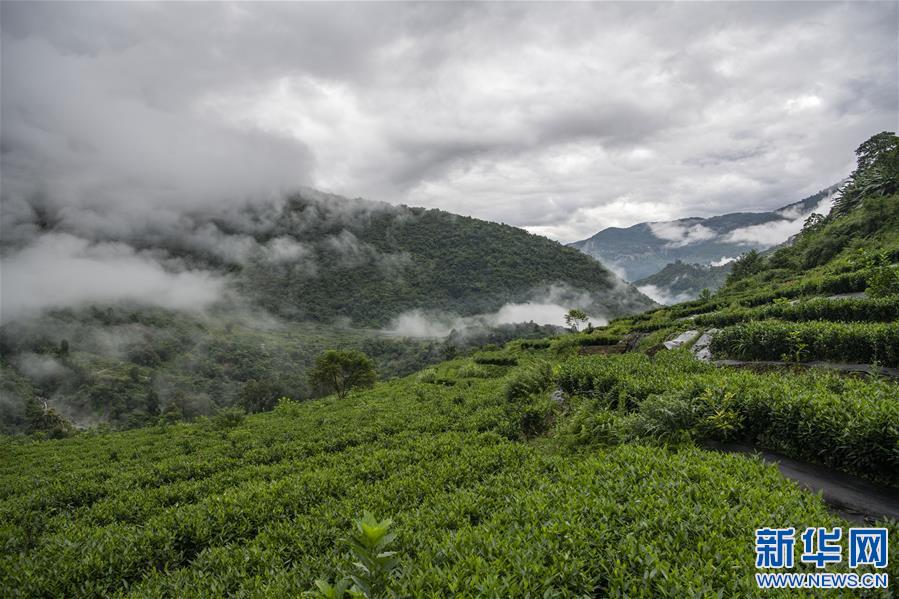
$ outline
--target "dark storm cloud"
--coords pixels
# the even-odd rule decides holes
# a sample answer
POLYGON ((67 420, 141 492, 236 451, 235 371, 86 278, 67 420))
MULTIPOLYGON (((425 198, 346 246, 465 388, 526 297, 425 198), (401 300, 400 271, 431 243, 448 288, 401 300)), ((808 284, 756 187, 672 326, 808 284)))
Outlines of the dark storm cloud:
POLYGON ((497 4, 371 3, 4 3, 2 7, 2 189, 4 242, 23 243, 52 225, 77 235, 130 231, 150 221, 178 223, 181 214, 218 210, 250 199, 266 201, 299 184, 353 196, 437 207, 521 226, 568 242, 612 225, 781 206, 841 179, 851 167, 851 149, 874 132, 897 127, 897 6, 894 2, 497 4))

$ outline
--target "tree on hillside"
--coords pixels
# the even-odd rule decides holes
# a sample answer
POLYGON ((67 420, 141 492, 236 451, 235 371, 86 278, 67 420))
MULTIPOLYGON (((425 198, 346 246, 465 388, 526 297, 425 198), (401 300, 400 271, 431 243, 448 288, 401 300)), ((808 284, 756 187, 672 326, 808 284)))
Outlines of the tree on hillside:
POLYGON ((859 205, 863 198, 871 196, 884 196, 899 192, 899 138, 895 133, 885 131, 871 137, 857 148, 857 168, 851 175, 849 180, 840 190, 831 213, 834 216, 839 216, 847 213, 859 205))
POLYGON ((251 379, 241 388, 238 398, 240 404, 249 413, 255 413, 273 410, 277 403, 279 398, 285 395, 284 389, 276 383, 270 380, 259 380, 251 379))
POLYGON ((148 391, 145 397, 145 408, 147 415, 154 418, 160 416, 160 401, 157 392, 151 387, 148 391))
POLYGON ((580 326, 584 324, 589 324, 587 314, 582 310, 576 308, 572 308, 566 313, 564 318, 566 323, 574 332, 578 331, 580 326))
POLYGON ((884 156, 896 151, 899 146, 899 137, 893 132, 884 131, 873 136, 860 145, 856 150, 857 162, 857 172, 863 171, 877 164, 884 156))
POLYGON ((822 214, 816 213, 812 213, 805 221, 802 229, 802 233, 808 233, 820 229, 824 224, 826 220, 822 214))
POLYGON ((765 260, 757 250, 753 249, 742 255, 732 263, 731 271, 727 279, 727 285, 750 276, 762 270, 765 260))
POLYGON ((69 436, 75 432, 74 425, 63 417, 53 409, 48 407, 45 401, 42 403, 33 398, 29 398, 26 403, 25 410, 25 415, 29 433, 46 435, 50 438, 63 438, 69 436))
POLYGON ((336 393, 339 398, 344 398, 351 389, 371 387, 377 379, 377 374, 373 362, 362 352, 355 350, 327 350, 317 357, 314 366, 308 375, 311 384, 326 393, 336 393))
POLYGON ((891 264, 886 252, 880 252, 876 254, 866 254, 865 258, 866 268, 866 282, 867 286, 866 291, 867 295, 875 298, 886 297, 899 294, 899 267, 895 267, 891 264))

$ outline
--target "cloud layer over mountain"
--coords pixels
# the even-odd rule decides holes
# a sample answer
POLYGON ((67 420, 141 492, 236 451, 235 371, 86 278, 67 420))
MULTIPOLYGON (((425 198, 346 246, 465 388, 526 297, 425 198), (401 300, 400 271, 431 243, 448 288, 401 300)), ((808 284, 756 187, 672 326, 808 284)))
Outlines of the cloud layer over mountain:
POLYGON ((301 183, 352 196, 430 206, 521 226, 568 242, 608 226, 751 209, 770 209, 821 188, 849 172, 852 156, 845 151, 881 129, 895 127, 897 108, 897 4, 876 2, 854 3, 341 4, 35 3, 2 4, 2 147, 4 240, 30 233, 20 220, 38 205, 57 218, 96 225, 177 218, 179 214, 277 194, 301 183))

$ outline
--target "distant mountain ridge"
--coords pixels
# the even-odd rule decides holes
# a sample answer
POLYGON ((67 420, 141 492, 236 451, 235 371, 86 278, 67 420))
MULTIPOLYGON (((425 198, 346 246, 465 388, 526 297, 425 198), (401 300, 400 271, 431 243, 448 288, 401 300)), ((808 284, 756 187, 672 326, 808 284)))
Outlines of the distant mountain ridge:
POLYGON ((667 265, 679 261, 703 265, 721 265, 751 249, 766 249, 782 243, 800 230, 805 218, 813 212, 829 212, 833 196, 838 188, 838 183, 799 201, 770 212, 738 212, 705 218, 693 217, 669 221, 640 223, 626 228, 609 227, 586 239, 568 244, 595 258, 620 274, 628 281, 637 281, 658 273, 667 265))

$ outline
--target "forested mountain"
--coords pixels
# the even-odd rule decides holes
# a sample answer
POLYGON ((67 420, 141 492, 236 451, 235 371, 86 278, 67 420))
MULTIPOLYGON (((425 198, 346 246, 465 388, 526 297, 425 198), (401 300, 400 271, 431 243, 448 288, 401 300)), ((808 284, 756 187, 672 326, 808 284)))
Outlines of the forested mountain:
POLYGON ((678 261, 706 265, 719 266, 751 249, 761 250, 783 243, 792 235, 799 231, 806 218, 813 213, 827 214, 838 185, 834 185, 802 200, 769 212, 739 212, 704 218, 687 218, 670 221, 640 223, 626 228, 611 227, 603 230, 589 238, 568 244, 623 273, 627 281, 638 281, 659 272, 668 264, 678 261))
POLYGON ((226 278, 229 289, 273 314, 294 321, 330 322, 349 319, 355 326, 382 326, 407 310, 443 310, 464 316, 494 312, 506 304, 533 301, 554 295, 600 316, 613 316, 649 308, 653 303, 595 261, 570 248, 517 228, 440 211, 352 199, 307 189, 278 202, 250 206, 220 214, 199 214, 180 220, 174 228, 161 229, 152 225, 104 239, 126 243, 142 251, 162 252, 188 266, 214 272, 226 278))
POLYGON ((587 296, 581 302, 584 308, 602 316, 636 312, 651 304, 632 287, 623 284, 602 265, 548 239, 526 233, 521 229, 434 210, 376 205, 331 196, 324 202, 299 195, 291 199, 268 231, 257 232, 254 239, 260 244, 270 243, 273 238, 295 238, 308 249, 303 259, 315 270, 298 273, 294 265, 281 267, 253 260, 244 267, 238 286, 267 309, 287 317, 325 321, 343 316, 367 325, 380 325, 402 312, 413 309, 450 311, 463 315, 493 312, 509 302, 526 302, 549 293, 551 288, 566 289, 572 302, 575 295, 587 296))
MULTIPOLYGON (((305 189, 283 200, 213 213, 191 214, 170 222, 88 230, 52 211, 36 205, 30 222, 14 231, 40 232, 26 247, 67 246, 75 238, 82 244, 71 268, 125 254, 153 263, 154 272, 199 273, 218 284, 218 297, 202 310, 160 304, 157 297, 112 301, 85 301, 17 314, 0 326, 0 432, 28 431, 28 408, 53 408, 78 425, 136 426, 155 419, 163 409, 188 419, 247 401, 248 394, 264 395, 269 402, 282 395, 304 400, 312 395, 304 374, 317 353, 332 347, 360 349, 373 357, 383 378, 402 375, 469 348, 525 336, 541 337, 560 329, 529 321, 552 312, 544 322, 560 321, 566 308, 579 307, 598 320, 641 311, 655 304, 588 256, 549 240, 512 227, 438 211, 355 200, 305 189)), ((129 276, 119 261, 104 264, 114 277, 129 276)), ((22 292, 6 287, 3 300, 22 292)), ((15 234, 4 240, 12 254, 15 234)), ((37 303, 46 298, 24 298, 24 304, 37 303)), ((74 279, 80 291, 88 283, 74 279)))

